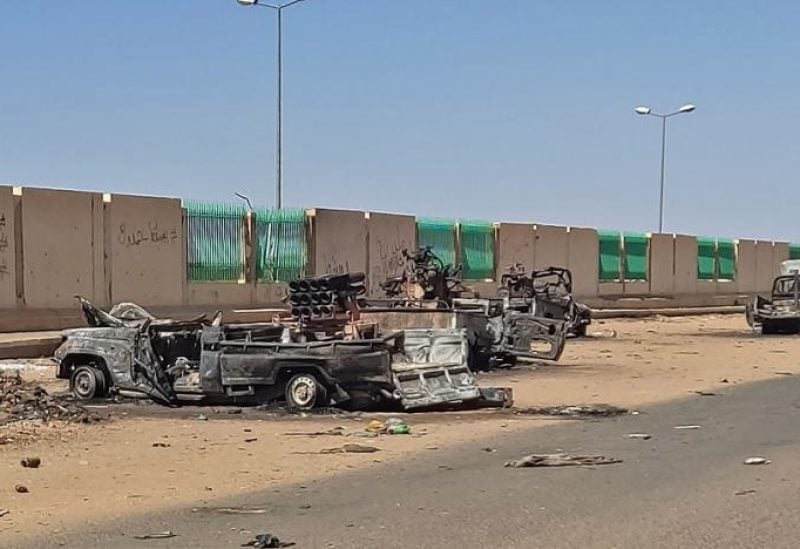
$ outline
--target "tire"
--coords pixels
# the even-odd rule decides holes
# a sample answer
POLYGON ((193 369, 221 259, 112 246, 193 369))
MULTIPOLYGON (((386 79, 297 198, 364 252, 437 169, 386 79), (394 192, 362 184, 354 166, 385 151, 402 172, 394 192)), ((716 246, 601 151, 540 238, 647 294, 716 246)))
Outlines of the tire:
POLYGON ((73 371, 70 377, 70 386, 74 395, 77 400, 86 401, 96 398, 101 392, 105 385, 105 381, 102 372, 94 368, 87 366, 80 366, 73 371), (102 384, 99 382, 102 378, 102 384))
POLYGON ((311 374, 302 374, 294 375, 285 386, 285 397, 287 408, 294 410, 310 410, 320 404, 324 404, 326 400, 326 391, 323 385, 311 374))

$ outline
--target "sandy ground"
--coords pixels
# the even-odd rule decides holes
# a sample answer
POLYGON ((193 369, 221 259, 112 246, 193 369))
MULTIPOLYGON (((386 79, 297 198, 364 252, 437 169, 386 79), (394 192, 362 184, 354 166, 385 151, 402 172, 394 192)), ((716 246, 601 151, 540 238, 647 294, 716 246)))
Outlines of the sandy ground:
MULTIPOLYGON (((0 447, 0 508, 10 511, 0 518, 0 538, 9 543, 32 536, 78 529, 82 526, 134 513, 180 506, 213 506, 218 499, 244 492, 273 488, 277 494, 353 468, 381 468, 418 452, 433 452, 452 445, 559 420, 486 411, 400 415, 411 425, 412 435, 362 437, 371 416, 319 416, 280 419, 249 414, 233 415, 204 408, 165 412, 157 417, 144 417, 134 411, 109 421, 91 425, 50 426, 18 425, 5 431, 16 439, 0 447), (321 455, 318 451, 348 443, 379 447, 373 454, 321 455), (27 456, 41 457, 42 466, 37 469, 22 468, 19 460, 27 456), (341 427, 346 436, 313 436, 289 434, 327 431, 341 427), (15 493, 17 483, 28 487, 29 493, 15 493), (202 412, 209 420, 197 419, 202 412)), ((714 398, 694 394, 781 375, 800 374, 800 365, 792 356, 800 351, 800 338, 788 336, 767 337, 750 334, 741 315, 637 320, 610 320, 592 327, 592 331, 615 332, 616 336, 570 341, 561 362, 479 375, 482 385, 513 386, 516 406, 603 402, 635 409, 679 398, 714 398)))

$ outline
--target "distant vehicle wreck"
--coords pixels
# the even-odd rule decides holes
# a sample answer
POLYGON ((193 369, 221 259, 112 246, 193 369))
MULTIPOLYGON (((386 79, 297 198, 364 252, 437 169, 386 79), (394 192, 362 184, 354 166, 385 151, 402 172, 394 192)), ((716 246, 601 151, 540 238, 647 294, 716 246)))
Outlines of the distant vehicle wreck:
POLYGON ((66 330, 62 344, 55 353, 59 378, 70 380, 70 388, 78 399, 87 400, 111 393, 138 393, 170 406, 186 402, 229 403, 245 405, 283 403, 290 409, 303 410, 332 405, 358 409, 387 405, 411 410, 468 405, 481 406, 511 406, 511 392, 507 389, 479 388, 467 364, 468 348, 462 329, 414 329, 379 336, 376 327, 352 322, 344 326, 335 318, 326 321, 336 328, 298 323, 223 324, 220 312, 210 321, 205 316, 188 320, 157 319, 136 304, 119 304, 106 313, 79 297, 89 327, 66 330))
POLYGON ((774 279, 770 299, 757 295, 746 305, 745 312, 748 325, 754 330, 760 330, 764 334, 795 334, 800 333, 800 260, 788 260, 781 263, 781 274, 774 279))

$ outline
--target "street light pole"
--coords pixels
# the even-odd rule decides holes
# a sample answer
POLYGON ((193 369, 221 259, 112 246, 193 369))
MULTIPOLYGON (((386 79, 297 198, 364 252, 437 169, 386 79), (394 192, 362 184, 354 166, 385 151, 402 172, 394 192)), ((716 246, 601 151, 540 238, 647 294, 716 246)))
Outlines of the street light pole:
POLYGON ((666 136, 666 119, 679 114, 685 114, 693 112, 696 108, 694 104, 685 104, 676 111, 668 114, 661 114, 653 112, 650 107, 642 106, 635 108, 635 112, 640 115, 648 115, 661 118, 662 124, 661 162, 660 177, 659 219, 658 233, 663 233, 664 207, 665 181, 665 158, 666 136))
POLYGON ((275 10, 277 15, 277 55, 276 66, 277 70, 276 113, 276 206, 278 209, 282 208, 282 198, 283 194, 282 177, 282 143, 283 139, 282 128, 282 14, 283 9, 307 0, 293 0, 284 4, 272 4, 264 3, 259 0, 236 0, 241 6, 255 6, 267 8, 275 10))

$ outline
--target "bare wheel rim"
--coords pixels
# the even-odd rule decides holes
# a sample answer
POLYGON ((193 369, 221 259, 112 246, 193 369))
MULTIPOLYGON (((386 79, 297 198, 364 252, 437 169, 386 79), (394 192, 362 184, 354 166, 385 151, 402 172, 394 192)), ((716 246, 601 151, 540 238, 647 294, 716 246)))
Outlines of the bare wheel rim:
POLYGON ((74 389, 79 395, 84 396, 90 395, 96 386, 96 380, 93 373, 89 370, 82 370, 75 375, 74 384, 74 389))
POLYGON ((306 376, 301 376, 294 380, 290 389, 292 398, 297 405, 304 407, 311 405, 315 400, 317 392, 317 386, 316 382, 313 378, 306 376))

